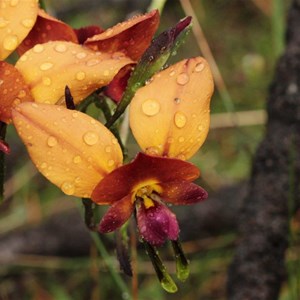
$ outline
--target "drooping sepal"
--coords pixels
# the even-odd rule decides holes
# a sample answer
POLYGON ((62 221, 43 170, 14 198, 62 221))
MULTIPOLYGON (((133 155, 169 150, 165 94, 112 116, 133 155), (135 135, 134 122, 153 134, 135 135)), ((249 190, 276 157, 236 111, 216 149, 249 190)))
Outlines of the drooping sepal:
POLYGON ((145 241, 143 241, 146 251, 151 261, 157 275, 158 279, 160 282, 163 289, 170 293, 176 293, 178 289, 175 283, 167 271, 167 270, 162 261, 156 248, 149 243, 145 241))
POLYGON ((189 262, 186 257, 183 251, 180 241, 177 239, 178 240, 173 240, 171 241, 175 257, 176 265, 176 274, 178 279, 184 282, 189 276, 190 271, 189 268, 189 262))

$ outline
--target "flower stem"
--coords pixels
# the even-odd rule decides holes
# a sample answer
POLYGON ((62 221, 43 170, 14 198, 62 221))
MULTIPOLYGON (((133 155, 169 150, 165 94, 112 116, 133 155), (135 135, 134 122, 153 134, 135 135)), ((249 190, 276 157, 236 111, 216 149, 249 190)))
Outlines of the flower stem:
POLYGON ((94 232, 90 232, 92 238, 98 250, 106 265, 109 270, 110 273, 116 284, 121 291, 123 295, 125 294, 129 296, 125 299, 131 299, 131 297, 127 286, 120 275, 116 270, 114 266, 113 262, 110 257, 98 233, 94 232))
POLYGON ((82 198, 82 202, 84 207, 84 217, 85 223, 89 230, 95 231, 97 230, 96 223, 94 219, 94 208, 95 210, 94 203, 88 198, 82 198))

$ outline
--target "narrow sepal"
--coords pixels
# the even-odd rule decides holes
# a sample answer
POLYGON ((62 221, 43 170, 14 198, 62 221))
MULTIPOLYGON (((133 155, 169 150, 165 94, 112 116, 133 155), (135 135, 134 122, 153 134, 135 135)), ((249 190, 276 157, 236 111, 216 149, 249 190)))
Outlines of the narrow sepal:
POLYGON ((133 213, 134 207, 131 200, 132 196, 131 193, 120 200, 113 203, 103 217, 100 223, 98 228, 100 233, 106 233, 111 232, 122 226, 130 217, 133 213))

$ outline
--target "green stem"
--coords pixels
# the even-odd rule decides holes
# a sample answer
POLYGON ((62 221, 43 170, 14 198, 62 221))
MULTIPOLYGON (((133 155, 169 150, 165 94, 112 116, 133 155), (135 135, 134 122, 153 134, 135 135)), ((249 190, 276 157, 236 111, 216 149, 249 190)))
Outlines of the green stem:
POLYGON ((151 10, 158 9, 159 11, 161 15, 164 8, 165 4, 167 0, 152 0, 149 7, 148 6, 148 11, 153 11, 151 10))
POLYGON ((131 298, 129 290, 127 286, 124 282, 120 275, 115 269, 113 262, 110 257, 98 233, 92 232, 90 232, 92 238, 98 250, 106 265, 116 284, 123 294, 125 293, 130 297, 126 299, 131 299, 131 298))

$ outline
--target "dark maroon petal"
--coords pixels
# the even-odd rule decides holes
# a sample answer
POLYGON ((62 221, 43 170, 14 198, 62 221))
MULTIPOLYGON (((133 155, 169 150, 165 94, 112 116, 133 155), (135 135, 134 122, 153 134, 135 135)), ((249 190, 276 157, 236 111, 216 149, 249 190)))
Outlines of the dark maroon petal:
POLYGON ((139 153, 134 160, 130 163, 120 167, 114 170, 101 180, 94 190, 91 197, 93 201, 99 204, 108 202, 112 203, 124 197, 133 191, 136 186, 143 184, 147 185, 147 182, 156 183, 165 183, 175 181, 191 181, 199 177, 200 173, 199 169, 191 163, 179 159, 151 156, 143 153, 139 153))
POLYGON ((92 25, 90 26, 88 26, 77 29, 74 29, 75 32, 77 36, 79 44, 83 44, 87 39, 93 36, 101 33, 105 31, 104 30, 98 26, 92 25))
POLYGON ((99 232, 104 233, 112 232, 124 224, 130 217, 132 213, 134 208, 131 201, 132 195, 130 194, 120 200, 115 202, 108 210, 102 219, 99 225, 99 232))
POLYGON ((131 74, 133 65, 131 64, 123 67, 113 79, 107 87, 105 88, 104 93, 114 101, 117 103, 121 100, 125 89, 127 85, 127 82, 131 74))
POLYGON ((163 190, 160 194, 161 198, 165 201, 177 205, 184 205, 193 204, 205 200, 208 196, 207 192, 201 187, 193 183, 186 181, 174 181, 160 184, 163 190))
POLYGON ((175 215, 164 205, 156 202, 154 206, 149 208, 145 208, 143 202, 137 211, 137 218, 138 226, 141 237, 154 246, 158 246, 162 244, 167 240, 177 240, 179 232, 179 228, 177 220, 175 215))

